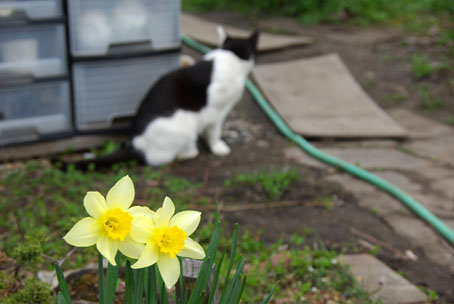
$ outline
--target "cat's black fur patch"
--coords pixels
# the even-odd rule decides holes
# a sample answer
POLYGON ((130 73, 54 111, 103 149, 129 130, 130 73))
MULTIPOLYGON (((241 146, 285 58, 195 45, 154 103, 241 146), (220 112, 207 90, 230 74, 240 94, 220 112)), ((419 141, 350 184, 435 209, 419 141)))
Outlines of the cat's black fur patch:
POLYGON ((249 38, 243 38, 245 39, 227 37, 224 42, 222 48, 228 50, 232 51, 235 55, 244 60, 248 60, 255 56, 259 32, 257 29, 249 38))
POLYGON ((160 78, 147 94, 137 112, 137 115, 133 122, 132 129, 132 135, 141 134, 154 119, 160 117, 169 117, 179 109, 191 111, 198 111, 205 107, 207 102, 207 89, 210 82, 213 69, 213 61, 200 61, 194 65, 176 70, 160 78))

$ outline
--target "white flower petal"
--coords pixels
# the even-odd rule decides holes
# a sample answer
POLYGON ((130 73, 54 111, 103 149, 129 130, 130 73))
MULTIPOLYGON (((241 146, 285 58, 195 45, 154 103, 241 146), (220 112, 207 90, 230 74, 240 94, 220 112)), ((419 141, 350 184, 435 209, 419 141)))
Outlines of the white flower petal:
POLYGON ((201 245, 190 238, 185 239, 185 247, 178 254, 178 256, 186 257, 194 259, 202 259, 206 256, 204 250, 201 245))
POLYGON ((135 206, 128 209, 128 211, 131 216, 135 217, 134 218, 140 215, 145 215, 152 219, 155 214, 155 212, 151 210, 147 207, 143 206, 135 206))
POLYGON ((119 208, 123 210, 127 210, 131 205, 133 201, 135 196, 135 192, 133 182, 129 176, 125 176, 118 181, 109 191, 106 198, 108 208, 111 209, 119 208))
POLYGON ((125 241, 119 241, 118 244, 118 248, 122 254, 126 256, 134 259, 138 259, 140 257, 143 250, 145 246, 145 244, 134 241, 130 236, 128 236, 123 240, 125 241))
POLYGON ((169 197, 166 197, 163 202, 163 206, 157 210, 155 216, 154 215, 154 220, 156 227, 161 228, 167 226, 169 222, 175 211, 175 209, 174 205, 172 201, 169 197))
POLYGON ((115 258, 118 248, 118 242, 117 240, 113 240, 108 237, 107 234, 103 234, 98 240, 96 244, 98 250, 109 262, 111 264, 116 267, 116 263, 115 258))
POLYGON ((94 218, 99 218, 103 216, 107 210, 107 206, 105 200, 105 198, 98 192, 87 192, 86 196, 85 196, 83 204, 88 214, 94 218))
POLYGON ((132 221, 131 226, 131 230, 129 235, 131 236, 134 241, 141 243, 148 243, 150 239, 155 228, 152 219, 145 215, 139 215, 132 221))
POLYGON ((147 267, 152 265, 158 261, 159 254, 158 249, 153 243, 148 243, 145 247, 140 257, 136 263, 131 266, 131 267, 135 269, 147 267))
POLYGON ((159 256, 158 263, 157 261, 158 268, 165 284, 168 289, 172 288, 178 280, 180 273, 180 266, 179 261, 177 257, 171 259, 168 253, 160 253, 159 256))
POLYGON ((198 226, 200 222, 201 217, 201 213, 196 211, 183 211, 174 215, 171 219, 169 223, 169 227, 173 227, 175 225, 177 226, 188 234, 188 236, 192 234, 196 229, 198 226))
POLYGON ((90 246, 95 244, 101 235, 101 227, 99 223, 96 219, 89 217, 85 217, 76 223, 68 233, 64 236, 64 240, 69 244, 78 247, 85 247, 90 246))

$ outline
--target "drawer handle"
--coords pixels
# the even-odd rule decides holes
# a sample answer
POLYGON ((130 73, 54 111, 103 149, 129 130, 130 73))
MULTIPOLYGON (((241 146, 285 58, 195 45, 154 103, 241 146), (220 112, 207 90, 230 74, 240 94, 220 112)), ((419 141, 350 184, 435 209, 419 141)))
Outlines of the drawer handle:
MULTIPOLYGON (((19 24, 28 23, 29 21, 29 19, 27 15, 23 10, 15 9, 11 13, 6 15, 1 15, 0 13, 0 23, 6 22, 10 24, 12 23, 19 24)), ((1 7, 0 10, 2 10, 1 7)))
POLYGON ((4 118, 4 113, 2 112, 0 112, 0 121, 4 120, 5 116, 4 118))
POLYGON ((144 40, 131 42, 119 43, 113 43, 109 45, 108 49, 108 53, 112 54, 124 52, 124 51, 129 50, 127 51, 134 50, 151 50, 152 48, 152 41, 148 39, 149 40, 144 40))
POLYGON ((3 73, 5 74, 0 74, 0 86, 7 85, 25 84, 29 84, 35 82, 35 77, 31 74, 26 73, 24 74, 17 74, 3 73))

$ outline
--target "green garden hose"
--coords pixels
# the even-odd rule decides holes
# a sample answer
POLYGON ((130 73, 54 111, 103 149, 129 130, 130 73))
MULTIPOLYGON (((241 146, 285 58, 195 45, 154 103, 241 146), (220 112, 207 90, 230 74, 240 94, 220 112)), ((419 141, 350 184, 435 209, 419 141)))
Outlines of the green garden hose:
MULTIPOLYGON (((454 231, 452 231, 439 219, 409 195, 402 190, 379 177, 365 170, 347 162, 323 152, 312 145, 305 139, 301 136, 293 132, 279 115, 272 107, 254 84, 249 80, 246 81, 246 87, 250 94, 253 96, 257 103, 275 125, 281 133, 294 142, 307 153, 311 156, 319 160, 332 166, 343 170, 354 176, 363 180, 390 194, 399 200, 416 214, 430 225, 438 232, 454 247, 454 231)), ((181 38, 184 43, 197 50, 204 53, 211 49, 184 35, 181 38)))

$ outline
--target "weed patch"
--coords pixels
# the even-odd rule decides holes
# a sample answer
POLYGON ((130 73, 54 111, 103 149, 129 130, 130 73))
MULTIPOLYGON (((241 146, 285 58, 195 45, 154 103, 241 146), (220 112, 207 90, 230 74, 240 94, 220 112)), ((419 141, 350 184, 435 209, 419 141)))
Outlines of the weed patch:
POLYGON ((300 176, 296 170, 286 170, 280 171, 272 170, 268 172, 263 171, 261 172, 256 172, 245 174, 239 174, 235 177, 226 181, 225 186, 229 187, 233 186, 246 185, 250 186, 257 187, 264 191, 269 199, 275 200, 281 198, 285 191, 289 188, 291 183, 299 180, 300 176))
POLYGON ((429 76, 434 72, 434 68, 427 57, 425 56, 413 55, 412 58, 412 62, 411 67, 412 75, 417 79, 421 79, 429 76))

